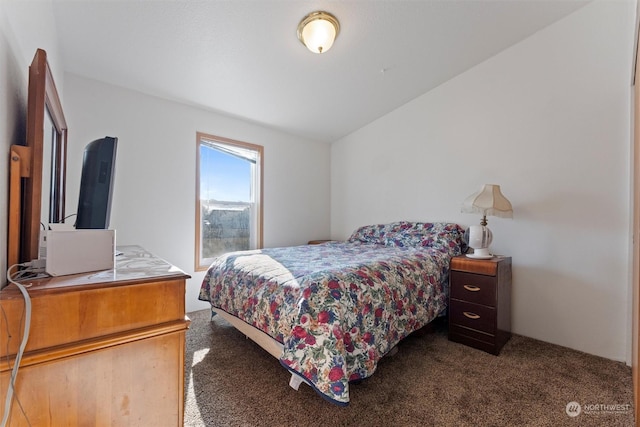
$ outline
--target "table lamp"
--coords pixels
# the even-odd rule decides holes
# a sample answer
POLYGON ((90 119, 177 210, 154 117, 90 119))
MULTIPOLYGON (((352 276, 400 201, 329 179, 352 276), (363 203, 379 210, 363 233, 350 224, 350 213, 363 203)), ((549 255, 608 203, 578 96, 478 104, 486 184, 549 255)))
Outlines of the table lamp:
POLYGON ((464 237, 469 247, 475 250, 472 254, 467 254, 467 257, 481 259, 489 259, 494 256, 489 252, 489 247, 492 241, 492 234, 490 230, 487 226, 487 216, 494 216, 506 218, 513 218, 513 212, 512 205, 501 192, 499 185, 485 184, 480 191, 468 197, 463 203, 461 213, 478 213, 483 215, 480 225, 475 225, 469 226, 465 233, 464 237))

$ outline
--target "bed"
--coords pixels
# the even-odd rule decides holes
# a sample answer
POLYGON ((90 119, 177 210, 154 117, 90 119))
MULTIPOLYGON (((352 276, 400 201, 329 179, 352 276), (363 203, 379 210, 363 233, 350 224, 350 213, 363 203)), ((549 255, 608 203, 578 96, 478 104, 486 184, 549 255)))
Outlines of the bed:
POLYGON ((233 252, 216 257, 205 275, 198 299, 210 302, 214 314, 218 313, 280 360, 281 364, 292 373, 292 387, 303 380, 325 399, 342 406, 349 403, 349 383, 366 378, 373 374, 380 359, 392 350, 399 341, 445 313, 448 299, 448 279, 450 258, 461 253, 464 230, 455 223, 403 222, 358 227, 347 241, 290 247, 233 252))

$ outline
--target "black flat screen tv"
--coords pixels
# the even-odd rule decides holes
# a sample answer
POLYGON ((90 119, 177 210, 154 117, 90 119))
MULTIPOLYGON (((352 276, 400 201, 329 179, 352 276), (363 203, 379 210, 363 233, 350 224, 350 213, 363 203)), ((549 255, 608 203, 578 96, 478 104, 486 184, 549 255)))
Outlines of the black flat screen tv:
POLYGON ((84 152, 77 213, 75 229, 107 229, 109 226, 113 188, 117 142, 117 138, 111 137, 105 137, 88 143, 84 152))

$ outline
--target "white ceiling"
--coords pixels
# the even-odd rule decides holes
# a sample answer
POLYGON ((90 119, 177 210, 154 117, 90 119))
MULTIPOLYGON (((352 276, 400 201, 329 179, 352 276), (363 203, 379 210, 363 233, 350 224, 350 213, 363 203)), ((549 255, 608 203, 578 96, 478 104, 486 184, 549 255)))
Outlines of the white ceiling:
POLYGON ((379 1, 249 0, 169 1, 147 0, 53 0, 60 50, 65 71, 164 98, 189 104, 269 126, 294 135, 329 143, 373 121, 585 5, 586 0, 391 0, 379 1), (296 38, 297 23, 313 10, 325 10, 335 15, 341 23, 340 34, 331 50, 321 55, 310 53, 296 38))

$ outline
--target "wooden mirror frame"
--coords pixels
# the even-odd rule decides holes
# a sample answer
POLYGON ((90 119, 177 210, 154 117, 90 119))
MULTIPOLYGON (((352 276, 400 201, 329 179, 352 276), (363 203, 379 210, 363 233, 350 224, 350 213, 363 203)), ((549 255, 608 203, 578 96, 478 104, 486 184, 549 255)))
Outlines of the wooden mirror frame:
POLYGON ((46 57, 46 51, 38 49, 29 68, 29 80, 26 135, 26 146, 16 145, 11 146, 8 245, 8 265, 29 261, 38 258, 41 219, 43 178, 43 157, 45 144, 44 126, 46 114, 51 119, 53 130, 51 150, 50 180, 49 223, 63 222, 65 208, 67 127, 58 93, 46 57))

